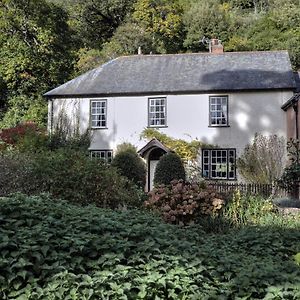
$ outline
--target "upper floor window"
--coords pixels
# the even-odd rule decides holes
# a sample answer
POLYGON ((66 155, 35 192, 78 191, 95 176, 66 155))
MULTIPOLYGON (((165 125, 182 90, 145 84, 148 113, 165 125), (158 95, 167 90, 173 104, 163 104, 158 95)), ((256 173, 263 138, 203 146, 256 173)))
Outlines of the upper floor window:
POLYGON ((91 127, 94 128, 106 128, 107 124, 107 100, 103 99, 105 100, 92 100, 91 103, 91 127))
POLYGON ((235 166, 236 162, 236 149, 202 149, 202 169, 203 177, 210 179, 223 179, 232 180, 236 178, 236 170, 235 166))
POLYGON ((165 97, 161 97, 159 98, 150 98, 148 99, 149 103, 148 102, 149 108, 149 122, 148 120, 149 127, 162 127, 166 126, 166 99, 165 97))
POLYGON ((111 163, 113 156, 113 151, 111 150, 91 150, 90 153, 91 158, 101 159, 108 163, 111 163))
POLYGON ((228 126, 228 96, 210 96, 209 99, 209 125, 212 126, 228 126))

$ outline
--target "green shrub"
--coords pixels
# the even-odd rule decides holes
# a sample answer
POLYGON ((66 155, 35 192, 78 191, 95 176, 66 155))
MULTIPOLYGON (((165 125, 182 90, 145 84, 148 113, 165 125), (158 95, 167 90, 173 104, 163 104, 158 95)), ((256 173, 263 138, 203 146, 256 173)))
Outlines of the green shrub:
POLYGON ((202 184, 193 183, 191 184, 182 182, 184 180, 173 180, 170 185, 161 185, 153 189, 149 194, 148 200, 144 202, 145 207, 155 211, 158 211, 166 222, 183 225, 189 225, 194 223, 199 217, 208 216, 215 216, 219 214, 225 203, 212 187, 204 188, 201 187, 202 184))
POLYGON ((176 226, 164 223, 154 216, 137 210, 115 211, 100 209, 94 206, 81 207, 62 201, 52 201, 48 196, 28 197, 21 195, 0 199, 0 264, 1 268, 0 283, 0 299, 33 299, 37 300, 86 299, 94 300, 99 299, 237 299, 300 299, 300 269, 296 258, 300 250, 300 224, 283 228, 258 227, 253 226, 222 235, 207 235, 198 227, 180 228, 176 226))
POLYGON ((2 144, 1 150, 13 149, 17 150, 21 152, 34 152, 39 151, 46 148, 47 140, 46 129, 38 127, 35 123, 31 122, 26 122, 11 128, 3 129, 0 133, 0 140, 2 144))
POLYGON ((13 151, 5 152, 0 152, 0 164, 1 168, 0 175, 0 196, 6 196, 11 193, 20 192, 29 194, 36 188, 33 188, 34 183, 31 179, 32 175, 31 168, 33 161, 31 156, 27 154, 13 151))
POLYGON ((288 155, 290 163, 286 166, 282 175, 277 181, 277 184, 291 194, 291 196, 298 200, 299 196, 300 173, 300 141, 295 139, 290 139, 287 144, 287 147, 288 155))
POLYGON ((117 168, 122 176, 125 176, 140 188, 144 188, 146 179, 146 167, 144 162, 141 157, 137 154, 136 149, 132 146, 123 146, 121 149, 119 146, 119 150, 114 157, 111 165, 117 168))
POLYGON ((265 199, 260 196, 251 196, 241 195, 238 190, 233 193, 233 197, 228 202, 223 212, 223 216, 231 223, 236 226, 246 225, 257 224, 264 218, 271 214, 275 217, 276 208, 272 203, 270 199, 265 199))
POLYGON ((131 206, 140 205, 140 197, 138 189, 129 181, 126 178, 119 175, 117 169, 113 168, 99 160, 92 160, 81 152, 68 149, 59 149, 61 150, 43 152, 32 155, 10 154, 3 155, 1 158, 3 163, 2 173, 7 175, 7 178, 1 174, 0 179, 0 183, 4 183, 0 187, 0 195, 5 195, 15 192, 23 192, 27 194, 35 195, 44 192, 49 192, 53 197, 84 205, 93 203, 98 206, 115 208, 121 205, 131 206))
POLYGON ((177 154, 171 152, 162 156, 159 161, 157 165, 155 170, 154 181, 155 184, 164 184, 168 185, 171 181, 175 179, 179 180, 180 179, 185 180, 186 176, 184 167, 182 162, 180 158, 177 154))

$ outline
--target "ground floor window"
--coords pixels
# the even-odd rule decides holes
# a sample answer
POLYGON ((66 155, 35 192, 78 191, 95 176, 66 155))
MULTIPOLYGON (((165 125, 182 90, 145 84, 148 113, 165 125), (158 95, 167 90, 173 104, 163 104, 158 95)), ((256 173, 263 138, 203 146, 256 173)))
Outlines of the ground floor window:
POLYGON ((111 163, 113 155, 113 151, 111 150, 91 150, 90 153, 91 158, 101 159, 107 162, 107 163, 111 163))
POLYGON ((202 173, 204 178, 213 179, 223 179, 232 180, 236 179, 236 149, 202 149, 202 173))

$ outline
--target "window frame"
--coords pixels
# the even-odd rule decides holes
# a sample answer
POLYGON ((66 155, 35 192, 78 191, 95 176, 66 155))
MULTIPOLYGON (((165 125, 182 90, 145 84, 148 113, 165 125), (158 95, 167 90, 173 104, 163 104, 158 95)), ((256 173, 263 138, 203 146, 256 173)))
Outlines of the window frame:
MULTIPOLYGON (((149 97, 148 100, 148 127, 151 128, 162 128, 167 127, 167 98, 166 96, 162 96, 160 97, 149 97), (151 113, 154 113, 150 111, 151 109, 151 100, 161 100, 163 99, 164 101, 164 124, 152 125, 151 124, 151 113)), ((155 105, 154 107, 156 107, 155 105)), ((161 113, 160 111, 159 113, 161 113)), ((160 120, 162 120, 161 118, 160 120)))
POLYGON ((204 179, 211 180, 223 180, 228 181, 237 180, 236 167, 236 148, 203 148, 202 151, 201 162, 202 160, 202 176, 204 179), (217 177, 219 176, 213 177, 212 174, 213 170, 212 169, 213 164, 217 166, 217 161, 213 163, 212 160, 214 158, 218 158, 217 156, 213 158, 212 153, 214 151, 226 151, 226 177, 217 177), (233 157, 233 167, 234 168, 230 169, 230 158, 232 158, 233 157), (208 158, 208 162, 206 163, 204 158, 208 158), (230 176, 230 172, 233 172, 233 176, 230 176), (208 151, 209 155, 204 154, 208 151), (207 170, 208 174, 206 175, 205 173, 207 170), (204 166, 208 166, 208 170, 206 167, 204 166))
POLYGON ((113 150, 111 149, 101 149, 97 150, 92 150, 88 151, 90 152, 90 158, 93 159, 100 159, 106 162, 107 163, 111 163, 111 162, 113 158, 113 150), (93 156, 93 153, 97 154, 98 153, 104 153, 104 157, 101 157, 101 154, 99 157, 95 156, 93 156))
MULTIPOLYGON (((93 129, 107 129, 107 110, 108 108, 107 103, 107 99, 91 99, 90 102, 90 128, 93 129), (105 103, 105 113, 103 114, 101 114, 105 116, 105 125, 103 126, 93 126, 93 116, 101 115, 99 114, 94 114, 92 113, 93 107, 93 103, 97 103, 100 102, 105 103)), ((96 120, 95 120, 96 122, 98 121, 96 120)), ((103 120, 99 121, 102 122, 102 121, 103 120)))
MULTIPOLYGON (((209 96, 209 127, 229 127, 229 96, 227 95, 213 95, 209 96), (213 110, 212 112, 211 107, 212 103, 211 103, 213 98, 226 98, 226 124, 213 124, 212 121, 212 116, 213 110)), ((221 112, 221 113, 224 111, 215 111, 216 113, 221 112)), ((218 105, 217 103, 216 105, 218 105)))

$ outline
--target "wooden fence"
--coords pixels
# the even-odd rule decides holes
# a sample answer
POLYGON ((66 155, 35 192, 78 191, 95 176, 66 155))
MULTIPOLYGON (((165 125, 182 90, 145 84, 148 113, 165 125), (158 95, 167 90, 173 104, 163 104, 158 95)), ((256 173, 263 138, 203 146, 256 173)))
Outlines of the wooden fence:
POLYGON ((271 184, 253 184, 239 183, 217 182, 209 182, 208 184, 214 187, 214 189, 218 191, 220 193, 227 193, 232 192, 236 190, 240 190, 241 194, 254 195, 260 195, 266 197, 268 197, 272 195, 274 196, 278 196, 282 197, 287 196, 287 192, 286 191, 271 184))

